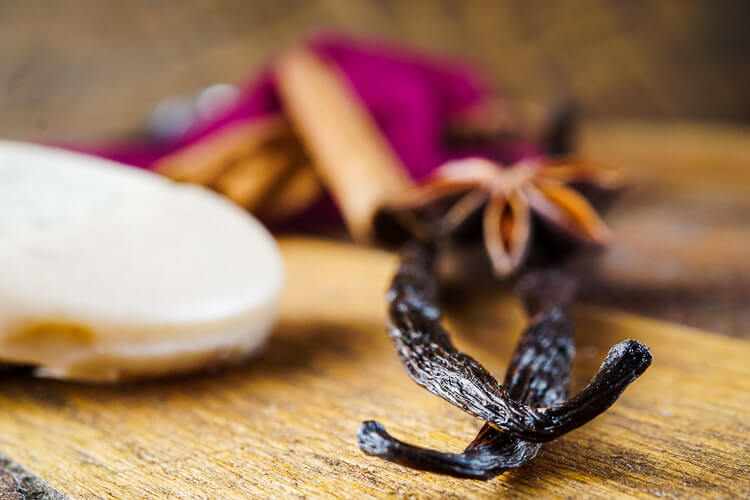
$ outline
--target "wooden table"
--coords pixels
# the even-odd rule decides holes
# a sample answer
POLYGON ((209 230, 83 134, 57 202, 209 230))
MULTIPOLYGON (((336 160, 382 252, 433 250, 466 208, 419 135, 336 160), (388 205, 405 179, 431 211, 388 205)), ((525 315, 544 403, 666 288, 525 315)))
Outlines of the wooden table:
MULTIPOLYGON (((202 498, 336 496, 364 498, 390 496, 492 497, 502 493, 516 497, 711 496, 738 497, 750 494, 747 476, 750 393, 750 343, 597 307, 580 305, 576 313, 578 354, 574 370, 574 386, 579 389, 598 366, 611 344, 633 337, 650 345, 656 361, 609 411, 581 429, 545 446, 536 461, 488 482, 461 480, 407 469, 360 453, 353 436, 360 421, 376 418, 405 440, 448 450, 460 450, 482 424, 410 382, 384 332, 385 315, 382 296, 396 263, 393 255, 337 243, 290 239, 281 242, 289 274, 281 322, 266 351, 253 363, 221 372, 120 387, 99 387, 7 376, 0 397, 0 448, 50 482, 53 488, 76 497, 153 498, 202 498)), ((502 291, 473 298, 447 316, 458 346, 473 354, 497 374, 502 372, 525 319, 516 303, 502 291)))
MULTIPOLYGON (((373 418, 383 422, 400 438, 447 450, 459 450, 481 424, 418 387, 407 378, 384 332, 384 291, 396 264, 393 255, 340 243, 287 239, 281 241, 289 273, 281 323, 261 358, 236 369, 164 381, 110 388, 31 379, 19 374, 6 374, 0 399, 0 449, 34 474, 7 462, 0 463, 0 492, 58 492, 76 497, 195 498, 258 496, 496 496, 597 496, 630 495, 739 497, 750 495, 747 471, 750 460, 750 343, 619 311, 630 311, 697 326, 747 340, 750 336, 750 261, 745 257, 750 242, 750 134, 747 130, 693 125, 657 125, 609 122, 589 125, 580 138, 584 155, 628 168, 636 185, 608 216, 618 238, 611 250, 594 261, 572 263, 569 269, 582 279, 584 300, 599 306, 581 305, 577 312, 578 350, 573 383, 579 388, 597 368, 609 346, 628 337, 646 342, 654 351, 655 363, 607 414, 545 447, 539 457, 529 465, 488 482, 460 480, 409 470, 362 454, 355 445, 354 432, 360 421, 373 418)), ((466 299, 447 315, 459 345, 496 372, 501 374, 524 321, 518 307, 503 291, 466 299)))
MULTIPOLYGON (((0 494, 23 491, 87 498, 175 498, 341 496, 480 496, 611 497, 617 495, 684 497, 741 497, 749 495, 750 428, 750 316, 750 263, 745 256, 750 244, 750 134, 744 130, 691 125, 653 125, 609 122, 587 126, 581 138, 582 150, 590 157, 629 167, 636 185, 608 217, 618 237, 611 250, 593 261, 573 263, 569 268, 583 280, 584 300, 576 310, 578 353, 574 370, 574 389, 579 388, 596 369, 611 344, 633 337, 650 345, 656 361, 611 410, 584 427, 544 447, 537 460, 489 482, 459 480, 411 470, 363 455, 355 444, 354 431, 365 418, 381 420, 397 437, 441 449, 460 450, 481 424, 410 382, 384 332, 384 292, 395 266, 395 256, 342 243, 282 238, 281 243, 289 274, 280 323, 266 351, 258 359, 231 370, 121 387, 94 387, 6 374, 0 399, 0 449, 32 472, 6 461, 0 462, 0 494), (631 311, 720 331, 714 334, 624 312, 631 311)), ((517 304, 501 289, 463 299, 447 316, 458 345, 501 374, 524 321, 517 304)))

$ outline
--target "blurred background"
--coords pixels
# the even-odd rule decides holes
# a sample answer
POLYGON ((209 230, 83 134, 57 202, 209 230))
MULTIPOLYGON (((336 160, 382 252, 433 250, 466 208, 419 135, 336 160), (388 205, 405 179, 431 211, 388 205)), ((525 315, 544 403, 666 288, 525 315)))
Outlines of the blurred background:
POLYGON ((254 76, 277 51, 322 28, 393 42, 424 51, 465 59, 483 69, 496 87, 517 98, 543 103, 562 96, 574 96, 583 112, 585 122, 578 146, 585 156, 630 169, 636 185, 607 217, 618 237, 617 245, 597 263, 597 271, 584 284, 583 296, 595 302, 735 336, 750 338, 750 221, 750 2, 743 0, 680 0, 609 2, 592 0, 546 1, 508 0, 134 0, 0 0, 0 138, 72 141, 110 139, 140 133, 157 102, 171 95, 190 95, 216 82, 241 83, 254 76))
POLYGON ((274 53, 308 33, 323 28, 392 41, 438 53, 459 56, 482 67, 498 87, 520 98, 543 100, 567 93, 576 96, 587 116, 671 120, 705 120, 741 123, 750 121, 750 29, 750 2, 743 0, 683 0, 609 2, 593 0, 573 0, 558 2, 515 0, 135 0, 125 2, 93 0, 1 0, 0 15, 0 135, 13 138, 50 137, 66 139, 114 136, 137 129, 156 103, 166 96, 194 91, 215 82, 243 82, 274 53))

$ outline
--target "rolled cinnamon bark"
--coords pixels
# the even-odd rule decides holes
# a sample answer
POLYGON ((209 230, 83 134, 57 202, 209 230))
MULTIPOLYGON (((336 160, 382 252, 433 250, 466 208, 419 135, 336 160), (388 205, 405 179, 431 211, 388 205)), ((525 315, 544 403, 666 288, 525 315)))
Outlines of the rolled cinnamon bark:
POLYGON ((208 185, 234 163, 255 153, 270 141, 290 135, 289 125, 281 115, 273 114, 263 117, 234 123, 212 135, 160 159, 154 167, 154 170, 176 181, 208 185))
POLYGON ((256 212, 272 195, 275 188, 291 171, 295 165, 295 151, 279 148, 264 147, 256 153, 240 160, 230 167, 213 182, 211 186, 251 212, 256 212))
POLYGON ((283 220, 301 212, 312 204, 323 195, 323 188, 313 168, 309 162, 303 161, 293 167, 292 171, 287 176, 285 180, 275 191, 270 199, 260 207, 256 214, 263 220, 273 222, 283 220))
POLYGON ((373 238, 373 219, 377 210, 387 201, 411 185, 404 167, 342 73, 335 66, 327 64, 311 51, 303 48, 295 48, 283 55, 275 67, 279 91, 287 116, 308 152, 321 179, 337 203, 353 238, 360 242, 371 242, 373 238))

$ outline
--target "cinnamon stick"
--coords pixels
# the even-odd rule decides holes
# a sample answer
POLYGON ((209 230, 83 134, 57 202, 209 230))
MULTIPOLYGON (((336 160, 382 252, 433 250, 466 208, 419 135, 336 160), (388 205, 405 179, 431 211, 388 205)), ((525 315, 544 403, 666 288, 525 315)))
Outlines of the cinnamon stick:
POLYGON ((352 237, 359 242, 368 242, 373 240, 372 221, 377 210, 386 201, 404 190, 411 184, 404 167, 340 70, 324 62, 315 53, 303 48, 296 48, 282 56, 275 69, 281 98, 288 118, 313 160, 317 173, 339 206, 352 237))
POLYGON ((285 219, 299 213, 318 199, 323 194, 323 188, 313 168, 309 162, 303 162, 294 167, 283 182, 279 184, 267 202, 262 205, 257 213, 261 219, 269 221, 276 221, 285 219))
POLYGON ((233 123, 196 143, 181 149, 159 160, 155 166, 154 170, 176 181, 207 185, 234 163, 258 150, 267 142, 290 133, 288 123, 279 115, 273 114, 267 116, 233 123))
POLYGON ((254 154, 240 160, 230 167, 213 182, 212 186, 237 203, 252 212, 256 212, 272 194, 273 190, 288 174, 295 164, 294 152, 287 149, 266 147, 254 154))

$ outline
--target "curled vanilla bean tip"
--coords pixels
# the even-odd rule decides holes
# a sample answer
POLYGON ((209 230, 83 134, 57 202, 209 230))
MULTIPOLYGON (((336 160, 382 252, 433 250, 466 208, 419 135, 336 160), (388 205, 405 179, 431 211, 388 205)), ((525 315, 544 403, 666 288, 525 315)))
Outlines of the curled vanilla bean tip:
POLYGON ((654 358, 648 346, 630 338, 613 346, 609 351, 598 372, 581 392, 569 401, 569 403, 589 401, 593 404, 594 401, 602 401, 611 400, 609 405, 613 404, 626 387, 640 376, 650 365, 654 358))
POLYGON ((380 422, 370 420, 361 423, 357 431, 357 439, 358 445, 363 452, 369 455, 378 456, 386 455, 393 451, 394 447, 394 441, 380 422))
MULTIPOLYGON (((544 420, 550 421, 548 432, 557 436, 564 434, 584 424, 605 411, 616 401, 630 383, 636 380, 651 364, 653 357, 648 347, 638 341, 630 339, 619 343, 612 347, 597 373, 582 391, 562 405, 539 409, 540 414, 544 414, 544 420)), ((530 441, 547 441, 546 437, 530 436, 530 441)))
POLYGON ((446 453, 416 446, 400 441, 389 434, 381 423, 373 421, 366 421, 361 424, 357 432, 358 445, 364 453, 391 461, 398 464, 421 470, 458 477, 486 480, 493 478, 509 469, 516 468, 538 454, 539 445, 511 439, 506 436, 482 444, 472 449, 471 445, 462 453, 446 453))

